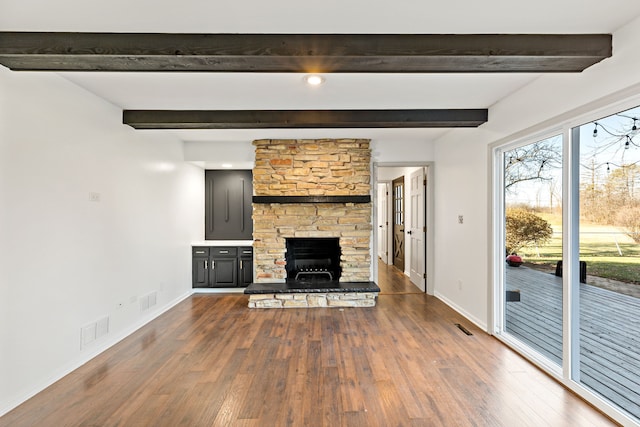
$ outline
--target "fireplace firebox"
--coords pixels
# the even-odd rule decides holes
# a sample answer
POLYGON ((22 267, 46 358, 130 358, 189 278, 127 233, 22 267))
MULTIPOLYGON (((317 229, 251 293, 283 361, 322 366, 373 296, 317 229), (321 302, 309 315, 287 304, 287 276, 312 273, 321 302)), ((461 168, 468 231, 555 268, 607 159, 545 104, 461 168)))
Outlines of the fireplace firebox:
POLYGON ((286 262, 287 282, 325 282, 338 281, 340 277, 341 273, 340 261, 341 253, 339 238, 286 238, 286 262))

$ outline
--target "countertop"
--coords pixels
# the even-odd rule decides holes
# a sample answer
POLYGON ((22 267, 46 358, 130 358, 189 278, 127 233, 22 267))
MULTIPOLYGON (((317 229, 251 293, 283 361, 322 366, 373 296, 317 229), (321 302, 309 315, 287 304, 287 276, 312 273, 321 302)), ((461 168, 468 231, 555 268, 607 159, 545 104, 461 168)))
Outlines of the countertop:
POLYGON ((253 246, 253 240, 206 240, 204 241, 199 241, 191 242, 191 246, 202 246, 206 247, 219 246, 253 246))

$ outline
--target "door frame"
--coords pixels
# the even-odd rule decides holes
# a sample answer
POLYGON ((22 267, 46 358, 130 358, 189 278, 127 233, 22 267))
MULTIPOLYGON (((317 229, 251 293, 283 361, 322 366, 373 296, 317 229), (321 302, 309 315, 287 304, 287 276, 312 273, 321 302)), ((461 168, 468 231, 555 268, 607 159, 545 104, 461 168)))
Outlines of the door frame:
MULTIPOLYGON (((378 168, 393 167, 421 167, 425 168, 425 175, 427 179, 427 186, 425 194, 426 205, 425 214, 425 224, 427 231, 425 241, 425 270, 427 275, 426 282, 426 293, 430 295, 434 295, 435 287, 434 278, 435 274, 434 249, 434 162, 428 161, 424 162, 373 162, 372 180, 373 184, 372 188, 377 188, 377 183, 386 181, 378 181, 378 168)), ((377 211, 378 196, 376 191, 372 191, 373 195, 373 235, 372 241, 377 243, 378 235, 379 221, 377 211)), ((373 244, 370 249, 370 253, 372 261, 371 266, 371 276, 376 284, 378 281, 377 256, 377 249, 373 244)))
POLYGON ((391 238, 392 238, 389 225, 389 220, 391 217, 391 204, 389 203, 389 199, 391 191, 391 181, 387 180, 382 180, 375 183, 376 193, 376 197, 378 201, 375 205, 376 215, 378 217, 378 221, 376 224, 376 244, 380 245, 381 233, 385 233, 384 240, 384 256, 381 257, 378 246, 376 246, 376 253, 386 265, 392 264, 390 246, 391 238), (380 206, 380 186, 384 186, 384 190, 386 193, 384 206, 380 206), (381 218, 378 215, 382 209, 384 212, 385 216, 381 218), (387 223, 385 226, 381 223, 384 219, 385 217, 387 223))

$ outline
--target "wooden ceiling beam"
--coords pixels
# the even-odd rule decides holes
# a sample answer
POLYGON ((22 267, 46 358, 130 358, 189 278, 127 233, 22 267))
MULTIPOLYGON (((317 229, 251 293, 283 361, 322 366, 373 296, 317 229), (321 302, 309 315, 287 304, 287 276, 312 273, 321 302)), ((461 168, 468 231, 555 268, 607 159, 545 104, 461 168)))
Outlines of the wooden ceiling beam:
POLYGON ((131 126, 136 129, 246 129, 293 128, 297 129, 312 128, 413 128, 476 127, 486 122, 488 117, 487 109, 406 109, 402 110, 123 110, 123 123, 131 126))
POLYGON ((234 72, 398 73, 535 72, 578 72, 612 55, 612 36, 607 34, 248 34, 103 33, 43 32, 0 32, 0 64, 14 70, 59 71, 234 72))

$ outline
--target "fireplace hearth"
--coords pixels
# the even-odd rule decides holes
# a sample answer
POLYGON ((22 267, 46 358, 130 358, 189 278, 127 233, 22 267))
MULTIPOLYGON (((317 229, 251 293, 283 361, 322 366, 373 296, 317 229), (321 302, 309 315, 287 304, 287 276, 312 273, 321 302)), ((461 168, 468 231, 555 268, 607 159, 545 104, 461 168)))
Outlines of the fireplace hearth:
POLYGON ((317 282, 338 281, 341 273, 340 262, 341 252, 339 242, 339 238, 286 238, 286 262, 287 282, 317 282))

